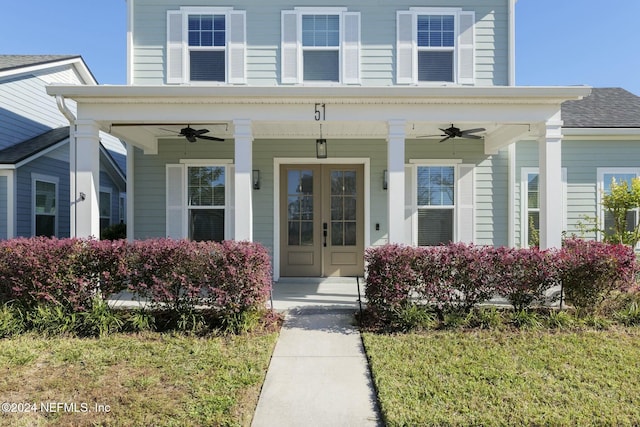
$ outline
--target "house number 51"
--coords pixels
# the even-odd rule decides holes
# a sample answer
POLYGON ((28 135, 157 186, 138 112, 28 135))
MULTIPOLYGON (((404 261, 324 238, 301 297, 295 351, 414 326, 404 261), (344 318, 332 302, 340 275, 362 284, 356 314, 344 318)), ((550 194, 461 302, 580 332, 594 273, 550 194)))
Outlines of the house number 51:
POLYGON ((323 103, 316 103, 315 106, 315 120, 318 121, 322 121, 326 120, 326 105, 323 103))

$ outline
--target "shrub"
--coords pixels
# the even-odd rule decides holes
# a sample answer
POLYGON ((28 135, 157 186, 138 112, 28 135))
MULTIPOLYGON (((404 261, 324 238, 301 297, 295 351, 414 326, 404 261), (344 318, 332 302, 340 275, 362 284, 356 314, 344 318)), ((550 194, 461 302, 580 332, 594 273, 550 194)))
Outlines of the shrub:
POLYGON ((559 253, 559 262, 560 276, 567 301, 574 305, 576 309, 591 313, 595 311, 599 305, 611 291, 627 287, 633 280, 636 267, 636 259, 633 249, 628 246, 576 239, 566 239, 562 249, 559 253))
POLYGON ((552 251, 542 251, 537 248, 525 249, 517 249, 502 247, 496 249, 495 276, 495 286, 498 293, 508 299, 516 311, 521 311, 530 307, 533 303, 544 299, 545 291, 554 286, 559 284, 560 280, 556 253, 552 251))
POLYGON ((412 289, 417 285, 429 286, 431 278, 419 277, 413 268, 416 260, 416 251, 419 254, 423 252, 407 246, 395 245, 386 245, 380 247, 370 248, 365 251, 365 262, 367 266, 367 275, 365 291, 368 306, 374 317, 382 319, 393 318, 393 314, 409 303, 412 289))
POLYGON ((99 289, 99 277, 86 266, 88 242, 76 239, 60 239, 39 237, 29 239, 21 238, 2 242, 0 248, 0 303, 16 300, 28 309, 43 303, 61 306, 64 310, 81 311, 90 307, 92 298, 99 289))
MULTIPOLYGON (((44 332, 76 330, 85 335, 101 335, 122 329, 124 321, 106 303, 107 298, 126 289, 150 301, 151 318, 138 317, 128 327, 135 329, 155 327, 153 319, 164 324, 159 326, 192 331, 207 325, 221 325, 225 322, 239 325, 236 329, 246 329, 256 315, 244 313, 258 311, 264 308, 271 288, 271 266, 267 250, 262 245, 246 242, 195 242, 160 239, 128 243, 122 240, 106 241, 71 239, 25 238, 0 242, 0 304, 11 302, 23 310, 31 327, 44 332)), ((7 324, 6 329, 10 334, 12 320, 7 316, 2 317, 7 324)))

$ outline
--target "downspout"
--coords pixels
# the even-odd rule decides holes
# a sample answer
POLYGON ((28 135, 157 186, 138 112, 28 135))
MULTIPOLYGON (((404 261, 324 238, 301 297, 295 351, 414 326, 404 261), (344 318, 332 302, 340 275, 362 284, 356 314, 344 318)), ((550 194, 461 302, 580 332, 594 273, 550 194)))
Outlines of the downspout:
POLYGON ((66 117, 70 124, 70 172, 73 176, 70 177, 71 190, 70 194, 73 199, 73 209, 71 213, 73 218, 71 226, 73 227, 72 237, 77 236, 77 200, 76 196, 77 188, 77 149, 76 130, 77 132, 76 118, 72 111, 66 105, 64 96, 60 95, 56 95, 56 101, 58 108, 62 114, 66 117))

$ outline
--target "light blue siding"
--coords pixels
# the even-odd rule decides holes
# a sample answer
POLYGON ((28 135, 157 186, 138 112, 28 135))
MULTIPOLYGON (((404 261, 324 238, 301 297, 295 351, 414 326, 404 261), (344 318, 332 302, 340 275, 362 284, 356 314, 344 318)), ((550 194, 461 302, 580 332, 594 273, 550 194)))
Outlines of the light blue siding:
MULTIPOLYGON (((507 157, 505 152, 492 156, 484 155, 482 142, 462 140, 447 144, 440 144, 435 140, 407 140, 406 145, 406 163, 413 159, 459 159, 464 163, 476 165, 476 243, 481 244, 507 245, 507 157)), ((135 239, 165 237, 166 221, 165 207, 166 164, 178 163, 183 159, 233 159, 233 141, 229 140, 223 143, 210 143, 201 141, 191 144, 178 140, 165 140, 160 142, 158 155, 145 155, 139 150, 135 149, 135 239)), ((253 191, 253 219, 254 239, 273 251, 274 215, 274 184, 275 180, 274 159, 299 158, 315 159, 315 142, 311 140, 258 140, 253 142, 253 168, 260 170, 261 188, 253 191)), ((370 167, 370 208, 369 217, 371 246, 383 244, 387 241, 387 191, 382 189, 383 172, 387 167, 387 143, 383 140, 346 140, 332 139, 328 147, 330 159, 351 158, 368 159, 370 167), (376 224, 380 224, 380 230, 375 229, 376 224)))
MULTIPOLYGON (((334 6, 347 6, 350 11, 361 13, 361 74, 363 86, 387 86, 395 84, 396 11, 407 10, 411 7, 460 7, 465 10, 476 11, 476 85, 507 85, 508 70, 508 0, 488 0, 481 2, 470 0, 461 0, 452 5, 435 0, 383 2, 367 0, 351 0, 334 6)), ((281 11, 301 7, 329 6, 312 0, 278 0, 274 1, 238 0, 231 5, 238 10, 247 10, 247 68, 249 85, 272 86, 280 84, 281 11)), ((133 72, 134 84, 143 85, 165 84, 166 11, 178 9, 182 5, 174 0, 137 0, 134 4, 133 24, 134 28, 133 72)), ((230 6, 228 2, 197 0, 188 3, 188 6, 230 6)))
MULTIPOLYGON (((562 167, 567 168, 567 233, 587 238, 596 238, 595 233, 583 233, 579 223, 587 223, 587 218, 597 218, 597 168, 640 168, 640 140, 587 140, 565 139, 562 145, 562 167)), ((521 203, 520 187, 521 183, 521 167, 538 167, 538 157, 537 144, 534 140, 517 143, 516 182, 516 213, 515 217, 516 239, 516 244, 521 245, 520 227, 523 214, 520 209, 521 203)))

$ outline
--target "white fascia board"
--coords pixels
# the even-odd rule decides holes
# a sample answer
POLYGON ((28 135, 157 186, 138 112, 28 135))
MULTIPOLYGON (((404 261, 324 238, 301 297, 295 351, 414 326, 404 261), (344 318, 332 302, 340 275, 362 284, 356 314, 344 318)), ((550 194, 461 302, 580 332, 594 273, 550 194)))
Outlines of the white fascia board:
POLYGON ((546 86, 446 87, 396 87, 338 86, 334 87, 286 86, 261 87, 241 86, 228 87, 220 86, 129 86, 121 85, 107 86, 49 85, 46 89, 49 96, 61 95, 75 100, 96 103, 123 102, 156 103, 160 102, 173 103, 178 102, 183 103, 191 101, 202 103, 271 103, 276 101, 311 98, 318 100, 344 101, 351 103, 376 101, 378 103, 431 103, 435 102, 453 104, 559 104, 567 100, 578 100, 591 94, 591 88, 586 86, 562 86, 550 87, 546 86))
POLYGON ((563 135, 569 139, 602 139, 602 137, 621 139, 640 139, 640 128, 563 128, 562 131, 563 135))
POLYGON ((0 71, 0 78, 13 77, 45 70, 66 65, 72 65, 82 78, 86 85, 97 85, 97 82, 85 63, 81 56, 55 61, 12 69, 4 71, 0 71))

